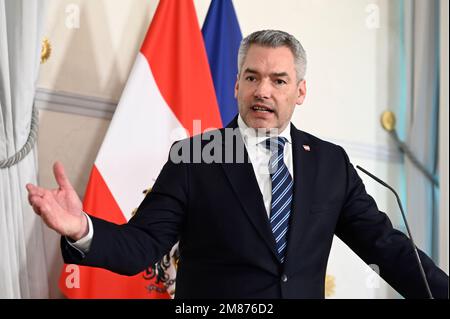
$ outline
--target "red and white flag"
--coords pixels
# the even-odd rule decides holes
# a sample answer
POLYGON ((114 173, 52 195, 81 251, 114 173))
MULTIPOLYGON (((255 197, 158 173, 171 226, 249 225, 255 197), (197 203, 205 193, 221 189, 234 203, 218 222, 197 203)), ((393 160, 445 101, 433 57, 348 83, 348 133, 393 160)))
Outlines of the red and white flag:
MULTIPOLYGON (((168 157, 170 146, 174 141, 193 134, 199 128, 194 126, 194 120, 201 120, 201 130, 221 127, 222 125, 202 36, 192 0, 161 0, 154 16, 115 113, 92 170, 84 201, 84 211, 95 216, 119 224, 126 223, 131 217, 133 211, 144 198, 143 191, 152 186, 168 157)), ((60 288, 68 298, 170 298, 162 283, 155 284, 155 278, 144 272, 132 277, 123 276, 98 268, 65 265, 60 278, 60 288), (73 285, 74 273, 79 271, 77 279, 79 284, 73 285)))

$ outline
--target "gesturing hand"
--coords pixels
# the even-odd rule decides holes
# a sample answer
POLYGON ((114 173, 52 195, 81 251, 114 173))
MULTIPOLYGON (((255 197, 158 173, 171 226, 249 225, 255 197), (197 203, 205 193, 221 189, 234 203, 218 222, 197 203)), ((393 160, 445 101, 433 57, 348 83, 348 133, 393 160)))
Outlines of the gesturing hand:
POLYGON ((26 185, 29 194, 28 199, 34 210, 43 220, 48 226, 62 235, 67 236, 75 240, 79 239, 86 235, 88 231, 88 226, 86 218, 82 211, 82 203, 64 172, 64 166, 59 162, 55 162, 53 169, 56 181, 59 187, 51 190, 47 189, 31 184, 26 185))

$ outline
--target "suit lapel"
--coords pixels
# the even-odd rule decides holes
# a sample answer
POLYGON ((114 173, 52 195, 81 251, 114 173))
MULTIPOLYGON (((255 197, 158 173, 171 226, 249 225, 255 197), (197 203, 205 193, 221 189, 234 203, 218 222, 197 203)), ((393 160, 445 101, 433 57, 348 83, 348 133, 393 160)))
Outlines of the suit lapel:
MULTIPOLYGON (((249 159, 247 151, 244 145, 243 139, 237 128, 238 135, 233 141, 224 141, 223 155, 232 150, 236 153, 236 149, 244 149, 244 163, 221 163, 224 171, 237 197, 242 205, 247 216, 262 239, 273 253, 274 257, 278 259, 275 240, 272 233, 264 204, 263 198, 258 185, 252 164, 249 159)), ((236 129, 237 127, 237 122, 235 118, 228 128, 236 129)))
POLYGON ((317 166, 316 156, 317 153, 313 145, 311 145, 306 136, 292 125, 291 127, 292 145, 294 173, 294 181, 293 200, 291 210, 291 220, 288 237, 287 252, 285 263, 285 269, 287 273, 290 267, 295 267, 295 259, 293 258, 298 251, 298 247, 301 243, 301 238, 305 232, 308 226, 308 215, 314 188, 317 166))

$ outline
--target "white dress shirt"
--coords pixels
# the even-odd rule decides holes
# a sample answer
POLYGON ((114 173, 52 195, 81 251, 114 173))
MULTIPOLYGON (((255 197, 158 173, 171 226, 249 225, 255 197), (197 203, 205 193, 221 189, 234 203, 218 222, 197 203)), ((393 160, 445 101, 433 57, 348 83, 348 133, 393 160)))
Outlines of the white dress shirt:
MULTIPOLYGON (((292 139, 290 133, 290 124, 278 135, 274 132, 267 134, 266 132, 248 127, 239 114, 238 119, 238 126, 248 153, 256 178, 260 190, 262 195, 268 218, 270 217, 272 190, 271 179, 268 166, 271 155, 270 150, 265 147, 263 142, 268 138, 276 136, 285 137, 287 141, 284 150, 284 161, 292 177, 293 177, 292 139)), ((84 254, 88 252, 91 244, 94 232, 91 220, 87 214, 86 214, 89 230, 86 236, 75 242, 68 240, 69 244, 84 254)))
POLYGON ((89 251, 93 236, 94 231, 93 228, 92 220, 90 218, 87 214, 83 212, 85 215, 87 219, 88 223, 88 234, 77 241, 74 242, 70 240, 70 239, 66 237, 67 242, 73 247, 79 251, 80 251, 83 256, 89 251))
POLYGON ((258 185, 261 192, 268 217, 270 216, 272 193, 272 183, 269 171, 269 162, 271 155, 270 150, 266 148, 263 142, 268 138, 277 136, 284 137, 287 139, 284 150, 284 161, 292 178, 293 176, 292 140, 290 133, 290 122, 288 125, 279 135, 273 133, 271 134, 265 134, 263 131, 250 128, 244 122, 240 115, 238 117, 238 126, 243 137, 248 154, 251 161, 258 185))

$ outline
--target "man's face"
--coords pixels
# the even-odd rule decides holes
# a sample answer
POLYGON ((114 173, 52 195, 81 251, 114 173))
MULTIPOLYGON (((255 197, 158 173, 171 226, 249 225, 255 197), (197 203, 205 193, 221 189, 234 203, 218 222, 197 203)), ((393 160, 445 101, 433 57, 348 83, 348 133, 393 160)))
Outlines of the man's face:
POLYGON ((291 51, 288 47, 269 48, 256 45, 251 45, 243 64, 235 86, 235 96, 238 100, 239 112, 247 126, 254 128, 275 128, 281 131, 289 124, 291 118, 296 104, 302 104, 306 94, 306 84, 305 79, 298 84, 294 61, 294 57, 291 51))

